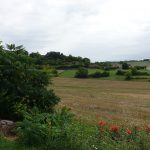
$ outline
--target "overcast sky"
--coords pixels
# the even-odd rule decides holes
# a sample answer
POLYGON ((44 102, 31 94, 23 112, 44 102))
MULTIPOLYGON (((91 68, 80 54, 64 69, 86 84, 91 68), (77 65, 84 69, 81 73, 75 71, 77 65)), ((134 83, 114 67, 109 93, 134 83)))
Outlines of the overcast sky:
POLYGON ((0 39, 4 43, 14 43, 17 45, 23 44, 29 52, 37 51, 43 54, 49 51, 60 51, 67 55, 70 54, 77 56, 89 57, 93 61, 123 60, 132 59, 137 59, 150 58, 150 0, 0 0, 0 39))

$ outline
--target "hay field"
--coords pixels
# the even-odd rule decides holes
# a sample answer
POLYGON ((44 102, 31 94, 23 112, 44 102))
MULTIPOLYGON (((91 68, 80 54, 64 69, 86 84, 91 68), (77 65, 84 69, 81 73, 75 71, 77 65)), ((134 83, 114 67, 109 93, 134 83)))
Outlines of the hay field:
POLYGON ((132 125, 139 125, 150 124, 150 82, 123 81, 100 80, 92 79, 84 79, 66 78, 62 78, 58 77, 53 79, 53 83, 52 87, 58 96, 60 96, 62 100, 59 106, 65 105, 71 108, 74 113, 79 117, 91 123, 94 123, 101 119, 103 119, 109 122, 116 122, 121 124, 132 125))

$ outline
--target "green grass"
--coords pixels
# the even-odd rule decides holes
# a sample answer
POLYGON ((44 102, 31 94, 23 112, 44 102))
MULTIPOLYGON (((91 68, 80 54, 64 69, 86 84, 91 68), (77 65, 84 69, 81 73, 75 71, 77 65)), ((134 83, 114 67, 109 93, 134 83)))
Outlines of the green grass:
POLYGON ((73 78, 77 70, 66 70, 61 73, 60 74, 61 77, 66 77, 73 78))
MULTIPOLYGON (((150 67, 150 61, 127 61, 127 63, 133 66, 145 66, 150 67)), ((118 62, 114 62, 110 63, 113 65, 117 65, 121 66, 122 65, 118 62)))
MULTIPOLYGON (((2 138, 0 138, 0 150, 31 150, 32 149, 24 148, 25 147, 17 144, 18 143, 12 142, 2 138)), ((33 149, 32 150, 33 150, 33 149)))
MULTIPOLYGON (((70 70, 64 70, 60 75, 60 77, 68 77, 73 78, 75 74, 77 71, 77 69, 72 69, 70 70)), ((103 70, 99 69, 88 69, 88 73, 90 74, 95 72, 98 71, 103 72, 103 70)), ((113 72, 115 71, 111 71, 113 73, 111 74, 115 74, 113 72)))
MULTIPOLYGON (((110 76, 108 77, 103 77, 98 79, 102 80, 100 79, 104 80, 102 79, 109 80, 124 80, 125 78, 125 76, 116 75, 116 70, 110 70, 109 73, 110 71, 110 76)), ((64 77, 67 78, 65 77, 69 78, 73 78, 77 70, 78 69, 73 69, 71 70, 65 70, 59 74, 60 77, 64 77)), ((132 76, 136 79, 133 80, 139 80, 146 81, 150 79, 150 76, 132 76)), ((89 74, 93 73, 97 71, 103 72, 103 70, 99 69, 88 69, 89 74)), ((139 70, 142 72, 148 72, 150 75, 150 70, 139 70)))
POLYGON ((127 62, 133 66, 148 66, 146 67, 150 66, 150 61, 134 61, 136 62, 132 61, 134 62, 130 61, 132 62, 127 62))
POLYGON ((42 150, 40 149, 34 148, 28 147, 28 148, 14 141, 10 141, 3 138, 0 138, 0 150, 42 150))

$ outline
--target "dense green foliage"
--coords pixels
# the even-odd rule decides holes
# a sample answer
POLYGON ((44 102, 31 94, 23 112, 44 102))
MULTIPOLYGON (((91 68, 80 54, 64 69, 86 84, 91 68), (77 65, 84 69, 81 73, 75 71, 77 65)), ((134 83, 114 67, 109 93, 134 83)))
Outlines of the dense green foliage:
POLYGON ((27 148, 29 149, 27 149, 23 146, 15 142, 11 142, 1 137, 0 140, 0 150, 36 150, 34 149, 27 148))
POLYGON ((143 71, 139 71, 135 68, 132 68, 131 71, 132 75, 137 76, 147 75, 146 76, 150 75, 149 73, 144 71, 143 73, 143 71))
POLYGON ((79 68, 75 75, 76 78, 87 78, 88 76, 88 69, 84 68, 79 68))
POLYGON ((32 53, 31 52, 30 57, 33 58, 35 64, 38 65, 48 65, 56 67, 58 69, 66 69, 73 68, 84 67, 88 67, 90 64, 90 59, 86 58, 79 57, 75 57, 71 55, 67 56, 59 52, 56 52, 52 51, 50 52, 49 52, 45 55, 41 55, 38 53, 32 53))
POLYGON ((127 72, 125 75, 125 80, 131 80, 132 79, 132 75, 131 72, 127 72))
POLYGON ((126 71, 122 70, 117 70, 116 75, 125 75, 126 73, 126 71))
POLYGON ((89 75, 89 77, 95 78, 108 77, 109 77, 110 73, 107 71, 101 72, 97 71, 89 75))
POLYGON ((115 125, 114 124, 110 125, 103 121, 99 122, 98 126, 94 125, 89 125, 83 122, 76 121, 72 118, 72 114, 68 110, 64 109, 58 113, 56 112, 55 116, 47 114, 39 114, 37 113, 33 115, 29 115, 20 125, 18 129, 19 137, 19 141, 26 146, 35 148, 41 150, 61 149, 64 150, 91 150, 95 149, 100 150, 110 150, 110 149, 114 150, 118 149, 125 150, 148 150, 150 145, 149 136, 150 126, 143 128, 133 127, 127 128, 123 126, 115 125), (54 120, 55 124, 52 123, 54 120))
POLYGON ((27 113, 25 114, 25 118, 22 122, 17 125, 19 126, 17 130, 17 131, 19 138, 19 142, 29 147, 43 147, 40 149, 58 149, 62 147, 63 148, 65 142, 69 142, 67 140, 67 136, 66 129, 71 122, 74 115, 70 112, 70 109, 63 107, 61 110, 51 114, 47 113, 41 113, 35 108, 31 111, 33 112, 27 113))
POLYGON ((44 72, 35 68, 30 57, 29 58, 28 54, 22 46, 20 47, 16 47, 13 45, 7 45, 7 47, 12 50, 5 50, 2 45, 0 51, 0 118, 18 119, 22 116, 21 114, 23 110, 29 110, 36 106, 37 107, 38 107, 40 111, 47 112, 51 112, 53 108, 53 106, 59 102, 59 98, 56 96, 52 90, 47 90, 46 86, 49 84, 49 79, 48 75, 44 72))
POLYGON ((101 76, 101 72, 97 71, 95 73, 89 74, 89 77, 96 78, 100 78, 101 76))
POLYGON ((130 67, 131 66, 127 63, 125 62, 123 63, 122 64, 122 69, 129 69, 130 67))

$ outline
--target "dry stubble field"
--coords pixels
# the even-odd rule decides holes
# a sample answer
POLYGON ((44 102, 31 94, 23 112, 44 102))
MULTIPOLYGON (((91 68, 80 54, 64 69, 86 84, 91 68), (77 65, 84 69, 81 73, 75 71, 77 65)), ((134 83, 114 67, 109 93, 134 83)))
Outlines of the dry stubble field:
POLYGON ((61 97, 61 102, 59 106, 65 105, 71 108, 72 110, 77 116, 82 118, 82 119, 91 123, 94 123, 101 119, 103 119, 109 122, 116 122, 120 124, 131 125, 139 125, 150 124, 150 82, 116 81, 104 80, 86 79, 64 78, 58 78, 53 78, 53 88, 57 95, 61 97))

